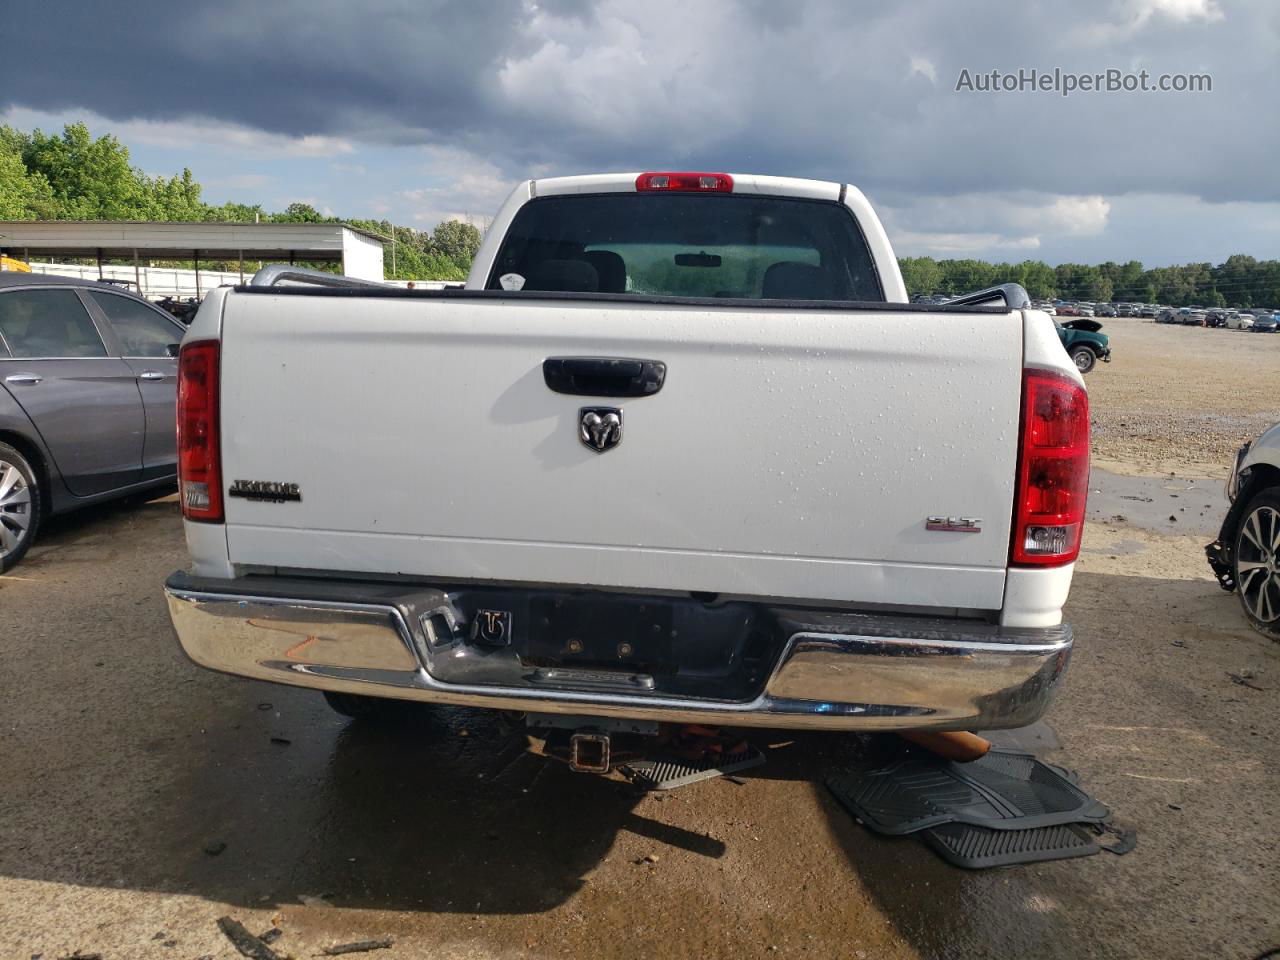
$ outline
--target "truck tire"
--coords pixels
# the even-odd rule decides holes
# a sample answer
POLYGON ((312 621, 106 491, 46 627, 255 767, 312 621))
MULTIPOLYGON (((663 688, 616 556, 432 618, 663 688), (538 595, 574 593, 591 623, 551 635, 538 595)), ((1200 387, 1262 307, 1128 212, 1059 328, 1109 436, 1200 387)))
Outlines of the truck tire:
POLYGON ((1079 371, 1082 375, 1090 372, 1096 364, 1097 358, 1095 353, 1087 346, 1080 345, 1074 348, 1071 352, 1071 358, 1079 371))
POLYGON ((363 696, 329 691, 323 691, 323 695, 329 706, 337 713, 356 720, 374 722, 382 722, 394 716, 404 714, 408 705, 401 701, 393 699, 363 696))
POLYGON ((1250 625, 1261 634, 1280 643, 1280 486, 1274 486, 1261 491, 1252 498, 1244 510, 1236 535, 1233 553, 1234 573, 1242 609, 1250 625))
POLYGON ((41 490, 34 470, 24 455, 11 445, 0 442, 0 573, 4 573, 16 565, 33 542, 40 522, 42 505, 41 490))

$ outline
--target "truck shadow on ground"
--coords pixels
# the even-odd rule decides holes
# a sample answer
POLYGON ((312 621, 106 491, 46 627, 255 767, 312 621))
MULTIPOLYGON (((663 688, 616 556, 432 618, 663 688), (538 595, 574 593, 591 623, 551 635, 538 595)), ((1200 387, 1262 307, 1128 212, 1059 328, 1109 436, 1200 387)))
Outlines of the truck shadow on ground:
POLYGON ((147 877, 153 863, 178 865, 173 881, 202 896, 252 907, 262 903, 313 902, 318 897, 339 907, 438 912, 520 914, 551 910, 574 894, 624 830, 712 858, 723 855, 722 842, 635 813, 640 794, 626 782, 572 773, 565 764, 529 750, 527 733, 486 712, 407 705, 393 724, 351 721, 331 716, 317 694, 237 683, 271 699, 271 707, 231 730, 210 731, 208 765, 187 767, 155 805, 162 810, 171 802, 187 813, 153 823, 152 849, 134 860, 140 871, 128 883, 168 885, 163 877, 147 877))
MULTIPOLYGON (((571 773, 563 763, 529 751, 525 732, 484 711, 407 705, 392 724, 349 721, 333 716, 314 693, 234 680, 232 701, 222 697, 222 710, 243 720, 204 731, 204 762, 188 763, 151 806, 143 847, 131 850, 126 885, 178 890, 247 907, 322 900, 341 908, 479 914, 526 914, 552 910, 572 897, 625 831, 714 861, 725 854, 725 841, 638 814, 639 790, 616 779, 571 773)), ((859 826, 828 796, 821 782, 830 772, 860 763, 888 762, 902 747, 893 735, 866 736, 752 731, 747 735, 769 755, 766 765, 744 774, 742 788, 707 784, 697 789, 767 789, 770 781, 811 782, 835 841, 899 930, 933 938, 929 916, 961 915, 966 879, 917 842, 876 837, 859 826), (931 907, 921 910, 919 890, 929 890, 931 907)))

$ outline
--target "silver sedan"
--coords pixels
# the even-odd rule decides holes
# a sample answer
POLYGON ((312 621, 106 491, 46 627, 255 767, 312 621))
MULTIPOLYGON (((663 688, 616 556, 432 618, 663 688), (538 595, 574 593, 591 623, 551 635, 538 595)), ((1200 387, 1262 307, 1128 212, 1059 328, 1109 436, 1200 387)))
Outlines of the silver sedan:
POLYGON ((103 284, 33 274, 0 272, 0 573, 15 565, 30 545, 43 518, 114 497, 172 483, 176 475, 175 403, 178 346, 186 327, 142 298, 103 284))

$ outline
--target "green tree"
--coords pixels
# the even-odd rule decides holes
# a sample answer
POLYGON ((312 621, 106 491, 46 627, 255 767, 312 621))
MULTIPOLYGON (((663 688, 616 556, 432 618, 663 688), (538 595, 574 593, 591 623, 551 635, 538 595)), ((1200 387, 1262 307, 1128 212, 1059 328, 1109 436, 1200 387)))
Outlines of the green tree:
POLYGON ((194 181, 190 170, 184 168, 181 174, 171 178, 142 176, 141 180, 148 213, 145 219, 161 221, 197 221, 205 219, 207 207, 201 200, 201 186, 194 181))
POLYGON ((938 292, 943 279, 943 272, 937 261, 929 257, 899 258, 899 265, 908 294, 912 296, 921 295, 931 295, 938 292))
POLYGON ((1008 275, 1008 265, 998 265, 973 259, 939 261, 939 265, 943 272, 942 288, 939 292, 954 296, 992 286, 1008 275))
POLYGON ((446 220, 437 225, 431 235, 432 245, 437 253, 459 264, 468 263, 473 259, 481 243, 481 232, 472 224, 456 220, 446 220))
POLYGON ((19 220, 52 219, 58 209, 47 180, 40 174, 29 174, 18 153, 6 151, 4 143, 0 143, 0 220, 19 220))
POLYGON ((1049 299, 1055 297, 1057 293, 1057 277, 1052 267, 1041 261, 1034 261, 1028 260, 1018 265, 1019 281, 1027 291, 1030 296, 1037 299, 1049 299))
POLYGON ((251 205, 233 202, 228 202, 216 207, 205 205, 202 219, 212 222, 254 222, 271 220, 271 216, 259 205, 251 205))
POLYGON ((310 204, 300 202, 296 202, 288 205, 283 213, 272 214, 270 218, 272 222, 308 222, 312 223, 337 222, 338 218, 323 215, 310 204))
POLYGON ((1142 262, 1135 260, 1131 260, 1122 265, 1113 281, 1115 295, 1122 300, 1132 300, 1145 301, 1146 288, 1143 279, 1144 272, 1142 262))
POLYGON ((83 122, 66 125, 61 136, 44 134, 40 129, 32 133, 23 154, 23 160, 28 172, 41 174, 48 182, 58 207, 58 217, 62 219, 145 219, 148 205, 142 180, 130 165, 128 151, 112 136, 103 136, 94 141, 83 122))

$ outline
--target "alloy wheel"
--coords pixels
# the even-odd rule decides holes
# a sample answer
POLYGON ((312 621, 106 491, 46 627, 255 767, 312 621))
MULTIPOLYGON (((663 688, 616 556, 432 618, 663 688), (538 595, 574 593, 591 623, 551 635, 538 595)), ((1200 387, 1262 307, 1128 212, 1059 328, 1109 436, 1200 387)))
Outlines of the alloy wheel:
POLYGON ((1260 622, 1269 624, 1280 621, 1280 512, 1268 505, 1260 505, 1249 514, 1240 529, 1236 560, 1238 584, 1242 599, 1249 612, 1260 622))
POLYGON ((0 558, 4 558, 16 551, 25 541, 29 535, 32 516, 32 496, 23 474, 15 464, 0 459, 0 558))

